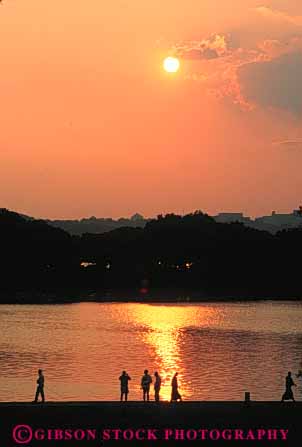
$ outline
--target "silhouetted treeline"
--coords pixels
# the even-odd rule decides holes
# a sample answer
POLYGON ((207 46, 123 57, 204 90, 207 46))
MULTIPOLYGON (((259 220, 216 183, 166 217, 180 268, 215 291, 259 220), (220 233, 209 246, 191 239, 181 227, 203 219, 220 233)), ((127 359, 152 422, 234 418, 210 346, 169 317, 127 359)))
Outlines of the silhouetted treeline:
POLYGON ((125 227, 101 234, 85 234, 81 236, 73 236, 42 221, 28 220, 15 213, 2 209, 0 213, 1 271, 0 293, 2 302, 12 301, 44 301, 50 298, 72 300, 86 297, 90 299, 115 297, 140 299, 189 297, 193 300, 224 297, 237 298, 298 298, 302 296, 302 284, 299 273, 302 242, 302 229, 279 231, 276 235, 246 227, 242 224, 221 224, 202 212, 181 216, 169 214, 150 221, 144 228, 125 227))
POLYGON ((60 228, 68 232, 73 235, 81 235, 84 233, 95 233, 97 234, 106 232, 111 231, 118 228, 126 226, 135 227, 144 227, 148 220, 149 219, 144 219, 144 217, 138 214, 134 214, 131 218, 121 218, 117 219, 107 218, 98 218, 94 216, 89 218, 85 218, 78 220, 74 219, 66 220, 46 220, 46 222, 58 228, 60 228))

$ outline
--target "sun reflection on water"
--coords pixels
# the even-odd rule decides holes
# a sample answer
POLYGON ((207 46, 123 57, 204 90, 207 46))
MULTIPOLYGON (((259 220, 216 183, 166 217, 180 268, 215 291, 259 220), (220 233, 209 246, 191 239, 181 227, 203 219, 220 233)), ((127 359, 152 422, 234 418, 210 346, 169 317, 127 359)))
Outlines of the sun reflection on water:
MULTIPOLYGON (((184 336, 183 332, 185 328, 196 325, 195 317, 196 313, 196 309, 192 306, 187 307, 166 305, 144 305, 135 307, 134 317, 136 324, 145 326, 148 330, 142 333, 143 340, 148 345, 158 364, 158 371, 162 379, 161 400, 170 400, 171 394, 171 381, 175 372, 179 373, 178 379, 179 389, 181 394, 185 399, 189 399, 193 397, 193 390, 190 382, 187 377, 187 373, 189 366, 185 362, 182 353, 182 345, 184 341, 184 336)), ((204 308, 203 323, 201 326, 209 326, 213 320, 220 318, 214 308, 204 308)), ((200 326, 200 313, 197 320, 200 326)))

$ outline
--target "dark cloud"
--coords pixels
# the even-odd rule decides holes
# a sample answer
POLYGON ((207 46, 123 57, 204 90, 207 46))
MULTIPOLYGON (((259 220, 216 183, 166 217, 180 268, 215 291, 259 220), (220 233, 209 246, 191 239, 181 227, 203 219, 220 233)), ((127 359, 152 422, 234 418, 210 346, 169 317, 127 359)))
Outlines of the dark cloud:
POLYGON ((287 54, 275 59, 268 61, 254 62, 245 64, 238 68, 238 78, 243 96, 250 102, 253 102, 265 107, 272 107, 286 110, 296 115, 302 115, 302 92, 301 88, 302 70, 302 52, 294 52, 296 53, 287 54))

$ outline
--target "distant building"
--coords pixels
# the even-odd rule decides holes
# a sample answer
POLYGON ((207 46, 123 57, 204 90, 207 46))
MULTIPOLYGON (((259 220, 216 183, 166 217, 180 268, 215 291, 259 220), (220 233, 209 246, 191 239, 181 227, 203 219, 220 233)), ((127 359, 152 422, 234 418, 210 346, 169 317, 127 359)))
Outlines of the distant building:
POLYGON ((278 230, 283 229, 292 228, 296 228, 302 225, 302 216, 301 207, 297 210, 293 210, 292 214, 280 214, 274 211, 268 216, 264 216, 256 218, 254 222, 257 226, 262 225, 271 225, 278 228, 278 230))
POLYGON ((217 215, 212 217, 214 218, 216 222, 221 223, 231 223, 238 222, 247 224, 252 223, 252 221, 250 217, 246 217, 242 214, 244 213, 230 213, 222 212, 224 213, 220 213, 217 215))
POLYGON ((137 213, 133 215, 132 215, 130 219, 132 221, 143 221, 145 220, 144 216, 141 215, 137 213))
POLYGON ((302 217, 302 206, 299 206, 299 209, 293 211, 293 214, 296 216, 302 217))
POLYGON ((268 231, 272 233, 275 233, 281 230, 286 229, 302 227, 302 206, 290 213, 291 214, 278 213, 273 211, 271 215, 259 217, 254 219, 254 220, 249 217, 244 216, 243 213, 228 213, 224 212, 212 217, 219 223, 232 223, 239 222, 256 229, 268 231))

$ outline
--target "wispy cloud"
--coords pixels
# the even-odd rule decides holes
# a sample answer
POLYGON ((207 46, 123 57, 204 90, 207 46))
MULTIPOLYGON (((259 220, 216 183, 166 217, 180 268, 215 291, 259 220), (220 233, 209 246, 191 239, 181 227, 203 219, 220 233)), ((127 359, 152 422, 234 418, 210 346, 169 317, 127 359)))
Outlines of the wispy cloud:
POLYGON ((265 6, 260 6, 251 9, 263 17, 276 21, 286 23, 297 26, 302 26, 302 16, 293 16, 281 11, 265 6))
POLYGON ((292 150, 302 150, 302 139, 288 139, 290 140, 273 141, 273 146, 277 146, 285 149, 292 150))
POLYGON ((185 59, 189 59, 200 60, 206 59, 207 60, 214 59, 225 56, 228 50, 226 36, 221 34, 214 34, 206 39, 190 41, 186 41, 178 43, 173 47, 173 50, 176 55, 185 59))
POLYGON ((257 45, 259 49, 267 59, 271 59, 279 57, 282 55, 302 50, 302 36, 296 36, 285 40, 271 39, 267 39, 257 45))

